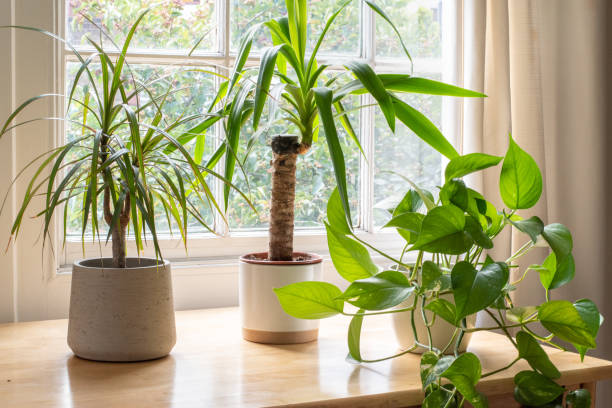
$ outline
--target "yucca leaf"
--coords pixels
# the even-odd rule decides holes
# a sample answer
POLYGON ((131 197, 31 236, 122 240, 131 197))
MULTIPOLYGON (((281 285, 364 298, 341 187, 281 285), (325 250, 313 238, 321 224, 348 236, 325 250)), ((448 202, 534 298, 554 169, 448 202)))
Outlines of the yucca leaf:
POLYGON ((359 139, 354 130, 347 114, 342 103, 339 101, 333 104, 337 112, 340 114, 339 117, 340 122, 347 133, 351 139, 358 147, 364 157, 365 157, 365 153, 360 143, 359 139))
POLYGON ((9 125, 12 120, 24 109, 29 105, 34 102, 40 99, 48 97, 57 96, 62 96, 64 95, 51 93, 49 94, 42 94, 28 99, 24 102, 13 112, 9 116, 5 122, 0 132, 0 137, 6 132, 9 125))
POLYGON ((352 226, 348 196, 346 178, 346 170, 344 157, 336 129, 332 112, 332 103, 333 95, 331 90, 323 87, 314 88, 314 96, 321 120, 323 124, 330 155, 333 166, 338 189, 344 210, 347 218, 347 222, 352 226))
POLYGON ((298 25, 299 47, 299 51, 298 55, 303 62, 305 54, 306 49, 307 33, 307 0, 295 0, 297 3, 297 21, 298 25))
POLYGON ((309 79, 308 86, 309 89, 315 87, 316 83, 316 82, 321 74, 325 71, 325 69, 329 67, 329 65, 320 65, 315 71, 309 79))
MULTIPOLYGON (((389 91, 435 95, 463 97, 486 97, 486 95, 481 93, 441 82, 419 77, 414 77, 404 74, 377 74, 385 88, 389 91)), ((350 93, 355 95, 367 93, 367 91, 358 79, 346 84, 335 92, 335 100, 338 100, 350 93)))
POLYGON ((395 111, 397 118, 414 132, 421 139, 447 158, 452 159, 459 156, 456 150, 437 128, 434 124, 421 113, 396 97, 392 96, 393 103, 395 107, 395 111))
MULTIPOLYGON (((262 55, 257 83, 254 105, 253 126, 254 130, 257 130, 258 126, 263 110, 270 86, 274 70, 277 55, 280 49, 286 45, 279 45, 277 46, 267 48, 262 55)), ((286 0, 289 2, 294 0, 286 0)))
POLYGON ((236 57, 235 63, 231 74, 227 93, 230 94, 233 88, 241 74, 250 53, 253 38, 255 34, 260 27, 260 24, 256 24, 250 28, 241 38, 241 42, 238 53, 236 57))
POLYGON ((96 232, 95 224, 95 220, 97 217, 97 171, 100 155, 100 144, 102 136, 102 131, 98 131, 94 137, 91 162, 90 168, 89 183, 86 194, 85 199, 84 213, 82 223, 82 237, 84 237, 88 220, 90 208, 92 212, 92 231, 96 232))
MULTIPOLYGON (((232 181, 236 162, 236 156, 238 149, 238 145, 240 134, 240 130, 246 102, 248 96, 252 88, 248 83, 241 88, 231 106, 229 117, 227 122, 228 124, 226 135, 226 141, 227 153, 225 159, 225 170, 224 174, 225 178, 232 181)), ((224 199, 225 209, 227 210, 229 203, 229 195, 230 191, 229 186, 225 185, 224 188, 224 199)))
POLYGON ((345 65, 347 69, 351 70, 363 85, 374 98, 377 102, 392 132, 395 132, 395 116, 394 105, 389 94, 386 90, 382 82, 373 70, 368 64, 356 61, 353 61, 345 65))
POLYGON ((326 35, 332 24, 336 18, 340 13, 352 0, 348 0, 341 5, 327 20, 325 25, 321 33, 318 38, 314 48, 313 49, 308 66, 306 70, 306 77, 310 79, 313 65, 316 61, 316 56, 321 45, 326 35))
POLYGON ((113 74, 112 84, 110 92, 110 101, 112 102, 116 93, 120 86, 121 76, 122 71, 128 49, 131 41, 138 26, 142 20, 144 16, 149 12, 148 8, 143 12, 142 12, 131 27, 126 37, 120 54, 117 60, 113 74))
POLYGON ((301 55, 300 50, 300 44, 299 25, 298 18, 296 14, 295 0, 285 0, 286 7, 287 11, 288 21, 288 25, 290 36, 289 35, 291 46, 297 55, 301 55))
POLYGON ((389 17, 380 7, 370 0, 363 0, 369 7, 386 21, 391 27, 396 34, 396 35, 399 40, 405 54, 408 58, 412 64, 413 63, 412 58, 405 44, 404 43, 400 33, 396 26, 393 23, 389 17))

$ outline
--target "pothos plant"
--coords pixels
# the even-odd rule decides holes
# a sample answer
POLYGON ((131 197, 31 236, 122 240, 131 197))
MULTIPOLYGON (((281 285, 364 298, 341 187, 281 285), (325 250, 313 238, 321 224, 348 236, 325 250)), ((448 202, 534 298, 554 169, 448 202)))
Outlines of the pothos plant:
MULTIPOLYGON (((245 67, 255 35, 263 26, 254 24, 243 37, 230 77, 222 84, 210 110, 227 113, 226 139, 217 152, 227 152, 225 163, 224 177, 231 182, 236 166, 242 166, 238 156, 241 128, 252 115, 252 128, 258 132, 265 107, 270 100, 270 119, 266 126, 276 123, 276 113, 280 110, 280 120, 285 130, 294 131, 298 135, 285 137, 277 136, 270 142, 273 151, 272 182, 268 259, 273 260, 292 260, 293 250, 294 207, 297 156, 307 153, 316 140, 322 125, 333 167, 341 204, 350 226, 351 222, 346 176, 345 161, 337 129, 338 123, 344 128, 349 138, 362 149, 344 106, 347 97, 351 95, 369 94, 383 114, 390 129, 394 132, 397 119, 411 129, 419 137, 438 151, 450 158, 458 155, 454 148, 425 116, 399 98, 396 93, 418 93, 482 98, 483 94, 435 81, 411 76, 411 69, 402 74, 377 74, 367 63, 360 61, 348 61, 343 64, 344 70, 334 72, 334 67, 317 63, 317 54, 335 20, 352 0, 345 1, 330 15, 315 41, 311 52, 307 51, 308 15, 308 0, 285 0, 287 15, 269 20, 263 24, 268 31, 273 46, 263 49, 258 68, 245 67), (348 74, 349 82, 339 79, 348 74)), ((395 26, 387 14, 371 0, 362 0, 394 30, 405 54, 410 61, 410 56, 395 26)), ((224 193, 225 205, 227 209, 230 189, 226 187, 224 193)), ((247 152, 255 139, 249 139, 246 144, 247 152)))
MULTIPOLYGON (((473 407, 488 407, 486 397, 477 391, 476 386, 481 379, 509 368, 522 359, 532 367, 515 375, 515 398, 521 405, 539 407, 563 407, 564 388, 555 382, 561 375, 539 343, 565 350, 555 339, 572 343, 582 358, 588 349, 596 347, 595 337, 603 320, 592 300, 584 299, 573 301, 551 298, 551 291, 571 282, 575 272, 571 233, 564 225, 557 223, 545 225, 540 218, 519 216, 517 211, 534 207, 542 193, 542 177, 536 162, 510 138, 508 150, 504 158, 480 153, 469 154, 451 159, 445 170, 445 180, 436 200, 431 193, 414 185, 393 210, 386 227, 396 228, 406 243, 400 258, 396 258, 371 246, 356 236, 348 223, 337 192, 332 193, 328 206, 327 236, 331 258, 338 273, 351 283, 345 291, 327 282, 302 282, 274 289, 282 306, 288 314, 305 319, 318 319, 340 314, 352 317, 348 334, 349 359, 358 362, 372 362, 400 356, 421 347, 426 349, 421 358, 420 370, 425 397, 423 407, 462 407, 467 400, 473 407), (367 360, 360 355, 361 322, 370 315, 409 312, 415 341, 413 347, 383 359, 367 360), (483 330, 500 330, 516 348, 515 358, 509 364, 484 374, 477 354, 458 351, 464 334, 483 330), (461 177, 497 165, 503 160, 498 187, 506 208, 498 210, 478 192, 466 186, 461 177), (525 244, 505 260, 493 260, 485 251, 494 247, 493 238, 511 226, 525 234, 525 244), (528 273, 538 273, 547 300, 540 305, 516 305, 511 295, 528 273), (443 319, 455 327, 453 336, 443 348, 434 347, 430 329, 436 319, 443 319), (547 246, 552 252, 540 263, 520 268, 516 262, 533 248, 547 246), (487 314, 495 323, 494 327, 478 328, 467 326, 468 317, 480 312, 487 314), (393 262, 401 268, 382 270, 370 258, 368 247, 393 262), (428 330, 426 338, 418 338, 415 319, 421 319, 428 330), (416 261, 412 265, 402 261, 408 252, 414 252, 416 261), (345 304, 355 306, 356 312, 345 311, 345 304), (548 331, 546 335, 539 334, 538 326, 548 331), (408 307, 397 306, 408 300, 408 307)), ((566 407, 589 407, 591 400, 587 390, 575 390, 566 395, 566 407)))
MULTIPOLYGON (((171 80, 166 91, 160 94, 153 94, 152 86, 162 84, 168 78, 158 77, 148 80, 139 77, 126 61, 126 55, 137 28, 148 10, 138 16, 120 47, 115 44, 110 35, 100 28, 100 39, 85 38, 94 51, 90 56, 81 55, 70 43, 50 32, 30 27, 5 27, 37 32, 64 43, 78 60, 78 66, 65 95, 43 94, 27 99, 9 116, 0 130, 0 138, 15 128, 39 120, 56 120, 75 125, 76 132, 68 135, 65 143, 36 157, 20 171, 17 177, 24 177, 29 169, 34 169, 11 230, 12 240, 18 236, 26 211, 42 197, 44 203, 36 215, 44 220, 43 239, 48 237, 54 214, 63 213, 63 236, 67 236, 68 203, 74 199, 81 203, 79 217, 83 242, 90 231, 93 240, 112 241, 112 267, 126 268, 126 238, 130 225, 138 251, 143 250, 146 238, 152 241, 156 257, 162 258, 156 227, 156 215, 164 214, 169 226, 177 225, 183 242, 187 246, 187 225, 190 218, 212 231, 202 213, 202 203, 213 211, 221 212, 206 179, 208 175, 227 181, 210 169, 215 165, 200 165, 201 160, 193 157, 188 143, 202 135, 220 116, 207 113, 191 115, 181 114, 175 121, 165 115, 164 107, 169 98, 184 89, 173 89, 171 80), (15 123, 20 113, 37 101, 51 97, 66 97, 66 116, 60 117, 31 119, 15 123), (103 44, 103 39, 112 43, 120 53, 114 58, 103 44), (78 114, 70 114, 70 109, 75 106, 78 114)), ((96 26, 96 22, 84 16, 96 26)))

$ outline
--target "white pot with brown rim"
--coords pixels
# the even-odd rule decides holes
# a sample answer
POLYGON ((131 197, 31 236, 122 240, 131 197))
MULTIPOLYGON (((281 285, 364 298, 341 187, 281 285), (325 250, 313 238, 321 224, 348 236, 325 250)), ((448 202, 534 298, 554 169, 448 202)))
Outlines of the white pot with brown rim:
POLYGON ((317 339, 319 324, 318 320, 307 320, 295 318, 285 313, 282 308, 273 289, 297 282, 322 280, 322 258, 315 254, 294 252, 293 261, 268 261, 268 253, 248 253, 240 258, 239 279, 239 297, 242 325, 243 338, 249 341, 270 344, 290 344, 310 342, 317 339))
POLYGON ((73 266, 69 315, 68 338, 68 345, 77 356, 91 360, 121 362, 150 360, 166 356, 170 353, 176 341, 174 310, 170 262, 146 258, 126 258, 126 268, 112 268, 112 258, 100 258, 77 261, 73 266))

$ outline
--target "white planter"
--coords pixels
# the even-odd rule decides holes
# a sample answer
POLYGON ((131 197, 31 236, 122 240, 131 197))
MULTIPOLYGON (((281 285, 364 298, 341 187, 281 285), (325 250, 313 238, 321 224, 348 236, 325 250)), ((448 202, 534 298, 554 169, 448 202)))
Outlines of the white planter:
POLYGON ((289 284, 305 281, 322 280, 322 258, 316 254, 300 253, 295 252, 293 256, 303 259, 292 261, 267 261, 267 253, 253 253, 240 257, 239 282, 239 299, 242 323, 242 330, 243 338, 254 342, 272 344, 288 344, 303 343, 316 340, 318 335, 319 320, 310 320, 298 319, 288 315, 284 312, 273 290, 289 284))
MULTIPOLYGON (((414 336, 411 321, 411 311, 403 312, 393 313, 393 324, 396 337, 401 349, 408 349, 414 345, 414 336)), ((433 346, 438 349, 443 349, 448 344, 452 337, 456 328, 438 316, 437 315, 434 324, 430 327, 433 346)), ((427 345, 428 341, 427 329, 421 316, 421 308, 419 303, 415 312, 415 325, 418 338, 420 343, 427 345)), ((460 352, 465 352, 468 346, 472 333, 465 333, 459 349, 460 352)), ((412 306, 414 299, 411 297, 395 308, 404 308, 412 306)), ((467 328, 475 327, 476 319, 476 314, 467 318, 467 328)), ((439 297, 452 302, 452 295, 444 295, 439 297)), ((452 346, 447 349, 447 353, 453 353, 455 344, 453 339, 452 346)), ((419 346, 414 352, 422 353, 428 350, 419 346)), ((429 322, 434 315, 430 311, 425 311, 429 322)))
POLYGON ((100 266, 113 264, 111 258, 82 260, 74 263, 72 277, 68 333, 68 345, 77 356, 87 359, 103 361, 139 361, 159 358, 168 355, 176 341, 174 311, 170 263, 166 261, 159 265, 155 259, 143 258, 127 258, 127 269, 100 266))

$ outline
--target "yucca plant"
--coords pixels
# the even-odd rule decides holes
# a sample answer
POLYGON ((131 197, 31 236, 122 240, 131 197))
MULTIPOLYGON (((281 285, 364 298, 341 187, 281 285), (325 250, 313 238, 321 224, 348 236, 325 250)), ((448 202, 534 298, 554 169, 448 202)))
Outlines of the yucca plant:
MULTIPOLYGON (((317 64, 317 54, 335 20, 351 1, 346 1, 330 15, 321 30, 311 53, 307 53, 308 0, 285 0, 287 15, 267 21, 262 25, 267 29, 273 46, 263 50, 258 69, 245 67, 255 33, 261 29, 261 25, 254 26, 243 36, 235 64, 228 80, 222 85, 212 107, 222 104, 221 112, 227 112, 226 140, 218 152, 227 151, 224 176, 231 181, 237 161, 236 154, 239 149, 241 127, 251 115, 253 129, 258 130, 267 101, 280 108, 283 123, 289 128, 297 129, 298 136, 285 137, 277 136, 271 142, 274 157, 273 162, 270 224, 269 231, 270 237, 268 259, 273 260, 291 260, 293 252, 294 204, 296 178, 295 174, 297 157, 309 151, 322 125, 334 169, 337 186, 348 222, 351 223, 344 159, 337 130, 338 123, 343 127, 354 143, 361 147, 342 101, 348 96, 369 93, 382 112, 391 131, 395 131, 396 119, 405 124, 424 141, 449 158, 457 157, 458 153, 429 119, 398 97, 395 93, 418 93, 470 97, 483 97, 480 93, 435 81, 411 76, 411 68, 404 74, 377 74, 367 63, 360 61, 346 61, 344 74, 353 75, 350 82, 342 84, 332 72, 332 66, 317 64), (273 81, 279 85, 278 97, 271 96, 270 88, 273 81)), ((410 55, 389 16, 371 0, 362 0, 394 30, 411 65, 410 55)), ((226 187, 224 197, 227 210, 230 189, 226 187)))
MULTIPOLYGON (((156 258, 162 258, 156 227, 156 213, 165 216, 169 226, 175 223, 178 227, 183 243, 187 246, 188 220, 193 219, 212 232, 201 211, 201 202, 214 212, 220 210, 206 179, 208 174, 224 179, 193 158, 187 145, 193 138, 198 138, 196 149, 201 156, 205 130, 220 118, 210 114, 182 115, 176 120, 168 120, 164 113, 164 104, 169 96, 181 91, 168 84, 167 90, 159 95, 152 93, 151 87, 154 82, 159 83, 162 78, 155 78, 150 82, 140 81, 125 60, 128 47, 146 10, 137 19, 129 31, 117 57, 113 58, 103 46, 102 35, 112 42, 102 29, 99 42, 87 37, 88 44, 96 51, 85 58, 71 45, 54 34, 32 27, 12 27, 18 29, 35 31, 67 44, 78 60, 78 68, 66 95, 68 109, 65 117, 51 119, 74 123, 83 131, 78 135, 69 135, 66 143, 41 155, 28 164, 17 176, 22 176, 27 168, 35 168, 11 231, 11 239, 17 238, 26 210, 35 202, 35 197, 43 196, 45 208, 36 215, 44 219, 44 237, 48 236, 54 213, 63 211, 64 238, 67 234, 68 204, 72 199, 82 203, 79 222, 83 240, 91 233, 93 240, 112 241, 112 267, 126 268, 126 236, 129 231, 134 237, 138 251, 142 250, 146 239, 153 241, 156 258), (72 105, 77 105, 80 120, 76 121, 68 113, 72 105), (174 136, 178 130, 192 125, 191 129, 174 136), (101 231, 105 223, 108 231, 101 231)), ((10 115, 0 130, 0 137, 12 129, 31 122, 14 123, 20 112, 36 101, 49 97, 60 97, 64 95, 44 94, 27 99, 10 115)))

